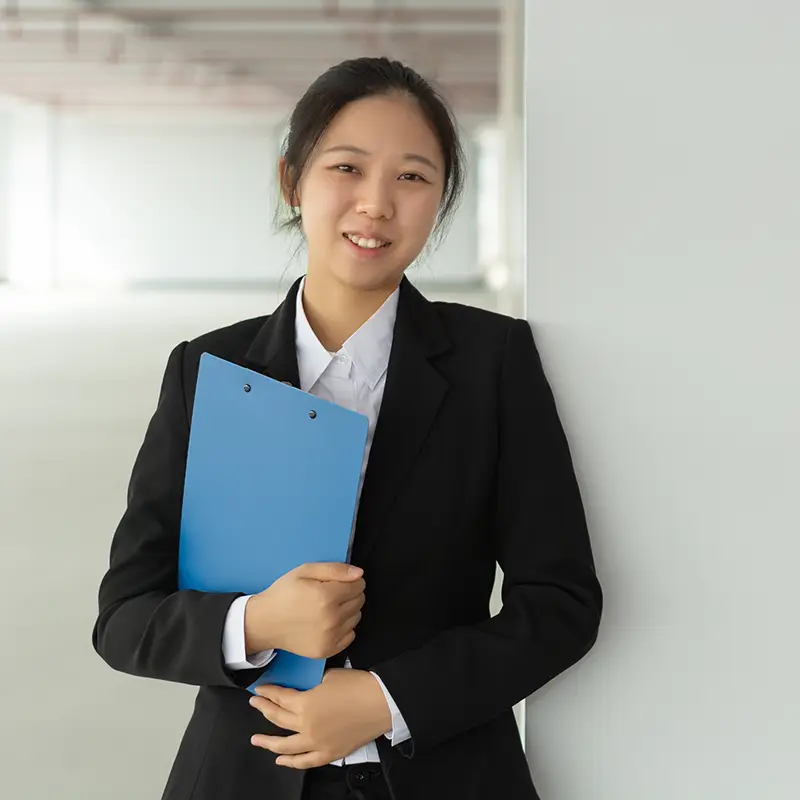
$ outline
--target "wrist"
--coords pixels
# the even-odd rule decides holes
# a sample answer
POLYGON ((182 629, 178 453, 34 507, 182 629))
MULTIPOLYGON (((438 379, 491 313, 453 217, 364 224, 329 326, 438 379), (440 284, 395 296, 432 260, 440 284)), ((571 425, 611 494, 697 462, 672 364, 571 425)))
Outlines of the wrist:
POLYGON ((271 636, 265 635, 265 631, 271 631, 270 625, 265 620, 263 596, 255 595, 250 597, 245 605, 244 621, 245 651, 248 656, 266 650, 277 649, 271 636))
POLYGON ((393 731, 393 721, 391 709, 380 684, 373 674, 368 671, 363 671, 367 678, 365 678, 365 685, 369 682, 370 689, 369 693, 370 703, 376 728, 376 737, 388 734, 393 731))

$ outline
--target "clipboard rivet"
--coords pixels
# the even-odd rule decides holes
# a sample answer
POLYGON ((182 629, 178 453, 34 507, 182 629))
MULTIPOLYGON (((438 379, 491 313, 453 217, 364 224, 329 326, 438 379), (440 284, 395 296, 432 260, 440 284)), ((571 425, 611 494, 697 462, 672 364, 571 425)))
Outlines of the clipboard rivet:
POLYGON ((244 386, 244 390, 245 392, 249 392, 251 391, 251 387, 249 384, 245 384, 244 386))
POLYGON ((315 419, 317 415, 317 412, 313 410, 312 409, 309 413, 309 417, 312 419, 315 419))

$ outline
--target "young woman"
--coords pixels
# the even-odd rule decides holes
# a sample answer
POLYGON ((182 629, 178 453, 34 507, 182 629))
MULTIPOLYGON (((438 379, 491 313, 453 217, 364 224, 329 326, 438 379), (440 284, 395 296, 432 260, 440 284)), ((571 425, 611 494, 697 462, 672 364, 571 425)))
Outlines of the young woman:
MULTIPOLYGON (((524 800, 537 798, 511 708, 582 657, 596 639, 602 602, 571 456, 528 323, 454 303, 430 303, 411 284, 404 273, 451 217, 462 189, 464 165, 456 125, 445 103, 422 77, 397 61, 363 58, 333 66, 314 83, 296 106, 279 170, 284 200, 307 245, 307 270, 273 314, 233 325, 176 346, 168 361, 158 404, 132 472, 127 507, 111 546, 110 567, 102 582, 93 645, 109 665, 126 673, 200 686, 196 704, 164 793, 165 800, 322 800, 326 798, 524 800), (370 420, 352 557, 355 573, 345 564, 304 564, 256 596, 177 591, 177 555, 185 461, 199 357, 206 351, 365 414, 370 420), (306 693, 266 686, 254 698, 246 691, 276 648, 330 660, 322 684, 306 693), (497 562, 504 570, 503 610, 492 619, 488 608, 497 562)), ((281 466, 265 457, 264 482, 281 466)))

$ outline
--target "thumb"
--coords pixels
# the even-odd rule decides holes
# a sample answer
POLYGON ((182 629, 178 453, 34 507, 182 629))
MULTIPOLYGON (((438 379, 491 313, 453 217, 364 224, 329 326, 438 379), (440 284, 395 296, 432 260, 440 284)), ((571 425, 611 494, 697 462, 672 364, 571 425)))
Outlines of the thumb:
POLYGON ((307 563, 296 568, 295 572, 298 577, 322 581, 350 581, 360 578, 363 574, 363 569, 340 562, 318 562, 316 563, 307 563))

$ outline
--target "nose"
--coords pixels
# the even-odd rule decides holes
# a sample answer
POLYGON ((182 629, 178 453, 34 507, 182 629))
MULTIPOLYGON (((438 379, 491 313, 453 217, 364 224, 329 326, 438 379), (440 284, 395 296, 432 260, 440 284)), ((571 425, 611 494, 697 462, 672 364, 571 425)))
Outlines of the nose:
POLYGON ((394 204, 391 190, 385 180, 376 179, 369 181, 362 181, 361 190, 356 207, 356 212, 372 219, 389 219, 393 216, 394 204))

